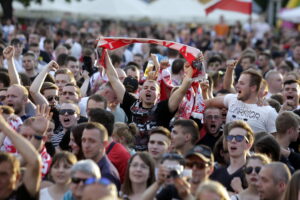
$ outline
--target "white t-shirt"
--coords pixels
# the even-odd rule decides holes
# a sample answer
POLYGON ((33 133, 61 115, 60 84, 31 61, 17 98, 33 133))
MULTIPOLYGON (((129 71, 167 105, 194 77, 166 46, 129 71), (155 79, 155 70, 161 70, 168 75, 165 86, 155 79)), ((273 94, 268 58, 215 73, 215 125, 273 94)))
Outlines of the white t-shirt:
POLYGON ((256 104, 248 104, 243 102, 239 100, 237 100, 237 94, 229 94, 225 96, 224 101, 225 106, 228 107, 228 111, 226 119, 226 123, 231 122, 237 120, 242 120, 248 123, 252 129, 254 133, 261 132, 273 133, 276 132, 276 128, 275 123, 278 113, 275 110, 275 109, 270 106, 259 106, 256 104))
POLYGON ((40 199, 43 200, 53 200, 53 199, 50 194, 48 188, 44 188, 40 190, 40 199))

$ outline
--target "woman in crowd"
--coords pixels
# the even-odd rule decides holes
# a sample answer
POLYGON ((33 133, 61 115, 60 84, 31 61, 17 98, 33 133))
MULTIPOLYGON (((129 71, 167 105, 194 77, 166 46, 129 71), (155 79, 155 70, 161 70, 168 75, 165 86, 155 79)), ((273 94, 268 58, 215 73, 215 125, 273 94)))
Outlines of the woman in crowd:
POLYGON ((120 122, 116 122, 114 125, 113 135, 112 135, 114 142, 118 142, 122 144, 127 150, 130 154, 130 155, 134 155, 135 154, 135 150, 132 148, 134 145, 134 138, 138 131, 138 130, 135 124, 133 123, 132 123, 128 125, 124 123, 120 122))
MULTIPOLYGON (((248 200, 259 200, 260 198, 259 199, 257 188, 258 174, 263 166, 269 163, 270 163, 270 159, 265 155, 256 153, 250 156, 247 160, 246 166, 244 171, 246 176, 246 179, 248 184, 248 188, 242 191, 238 194, 231 197, 231 200, 241 200, 239 199, 248 200)), ((233 189, 237 190, 236 188, 233 189)))
POLYGON ((288 184, 283 200, 288 200, 297 199, 299 200, 300 198, 300 172, 298 169, 293 175, 289 183, 288 184))
POLYGON ((61 200, 69 188, 69 187, 71 180, 70 171, 71 167, 77 162, 76 158, 72 153, 63 151, 58 153, 53 157, 53 159, 50 168, 50 174, 52 181, 53 179, 54 184, 48 187, 44 188, 40 191, 40 199, 45 200, 61 200))
POLYGON ((71 149, 71 151, 77 158, 77 160, 81 160, 85 158, 84 157, 82 150, 81 141, 82 134, 84 129, 86 125, 86 123, 81 123, 71 129, 70 140, 69 145, 71 149))
POLYGON ((230 200, 229 194, 223 185, 215 181, 204 181, 198 188, 196 194, 196 200, 230 200))
POLYGON ((147 152, 139 152, 134 155, 133 155, 129 161, 129 164, 126 171, 125 180, 122 189, 122 195, 123 199, 128 200, 140 200, 144 192, 155 180, 155 169, 154 162, 147 152))

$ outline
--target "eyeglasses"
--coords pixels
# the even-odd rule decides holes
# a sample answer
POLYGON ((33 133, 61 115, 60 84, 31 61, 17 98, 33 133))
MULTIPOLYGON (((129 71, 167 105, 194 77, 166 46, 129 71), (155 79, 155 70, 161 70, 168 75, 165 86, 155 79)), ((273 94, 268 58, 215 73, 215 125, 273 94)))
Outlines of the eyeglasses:
POLYGON ((6 98, 6 96, 4 95, 0 95, 0 101, 4 101, 6 98))
POLYGON ((57 96, 48 96, 47 99, 49 102, 53 100, 58 101, 59 99, 59 97, 57 96))
POLYGON ((146 165, 144 164, 135 163, 131 163, 130 166, 130 167, 135 168, 135 169, 139 167, 143 170, 146 170, 150 168, 146 165))
POLYGON ((93 183, 98 183, 103 185, 107 185, 111 184, 111 181, 109 179, 105 178, 98 179, 96 178, 90 178, 86 180, 85 183, 86 185, 95 184, 93 183))
POLYGON ((67 113, 69 115, 74 115, 75 113, 75 111, 71 109, 61 109, 59 112, 60 115, 65 115, 67 113))
POLYGON ((75 184, 79 184, 81 182, 85 183, 87 179, 80 178, 74 177, 72 177, 71 180, 71 182, 75 184))
POLYGON ((209 166, 209 163, 205 162, 186 162, 185 165, 187 168, 193 168, 195 165, 197 169, 203 169, 208 166, 209 166))
POLYGON ((256 168, 250 167, 246 167, 244 171, 245 173, 249 175, 250 174, 254 171, 253 170, 256 172, 257 175, 260 171, 261 169, 261 167, 254 167, 256 168))
POLYGON ((204 119, 210 120, 214 119, 217 120, 221 118, 220 116, 216 115, 209 115, 204 117, 206 118, 204 119))
POLYGON ((76 94, 73 92, 68 91, 64 91, 62 94, 63 96, 64 94, 64 96, 68 94, 68 95, 73 96, 76 94))
POLYGON ((232 142, 234 138, 236 142, 241 142, 245 139, 248 144, 249 142, 249 141, 246 136, 242 135, 228 135, 227 137, 226 135, 226 140, 231 142, 231 140, 232 142))

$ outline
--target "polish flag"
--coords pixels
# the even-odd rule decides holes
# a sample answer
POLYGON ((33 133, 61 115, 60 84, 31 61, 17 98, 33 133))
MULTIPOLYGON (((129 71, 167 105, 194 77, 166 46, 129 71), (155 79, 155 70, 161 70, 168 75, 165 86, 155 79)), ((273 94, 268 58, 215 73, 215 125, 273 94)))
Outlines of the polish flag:
POLYGON ((251 15, 252 11, 252 0, 219 0, 213 4, 205 9, 206 15, 207 15, 212 12, 216 9, 225 10, 229 11, 238 12, 246 14, 251 15))

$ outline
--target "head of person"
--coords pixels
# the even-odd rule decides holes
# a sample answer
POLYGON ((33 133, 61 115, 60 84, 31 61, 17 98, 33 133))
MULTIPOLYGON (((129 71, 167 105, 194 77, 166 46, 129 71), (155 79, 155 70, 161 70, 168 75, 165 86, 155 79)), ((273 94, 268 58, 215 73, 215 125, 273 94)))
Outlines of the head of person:
POLYGON ((224 142, 224 135, 222 135, 217 141, 214 146, 213 151, 214 157, 216 162, 220 164, 222 166, 228 166, 230 160, 228 152, 227 145, 225 146, 224 144, 227 142, 224 142))
POLYGON ((204 126, 205 126, 208 133, 214 136, 218 136, 218 134, 223 123, 222 120, 222 114, 220 109, 216 107, 208 107, 205 109, 204 116, 204 126))
POLYGON ((230 197, 226 189, 223 185, 218 182, 209 180, 206 180, 200 184, 196 192, 196 200, 230 200, 230 197))
POLYGON ((271 161, 266 155, 257 153, 253 153, 250 157, 247 157, 247 160, 246 165, 244 171, 248 185, 248 187, 250 186, 256 188, 257 188, 258 178, 259 178, 258 175, 262 167, 267 164, 271 162, 271 161))
POLYGON ((258 92, 260 88, 262 80, 262 76, 256 71, 252 69, 248 69, 250 70, 243 71, 241 75, 236 86, 236 88, 238 96, 237 95, 238 100, 245 101, 247 101, 253 95, 257 95, 258 92))
POLYGON ((6 198, 17 188, 19 179, 20 179, 20 160, 11 154, 3 152, 0 152, 0 176, 1 174, 0 183, 0 195, 2 198, 6 198))
POLYGON ((222 66, 222 61, 221 57, 217 56, 213 56, 208 60, 207 65, 208 69, 207 67, 208 72, 217 72, 222 66))
POLYGON ((130 158, 126 172, 124 182, 122 188, 122 192, 127 195, 132 195, 134 191, 133 190, 133 184, 144 185, 148 188, 155 180, 155 168, 153 159, 150 156, 147 152, 138 152, 130 158))
POLYGON ((142 54, 135 54, 133 58, 134 62, 138 64, 139 67, 140 65, 140 69, 142 65, 143 67, 144 62, 144 58, 142 54))
POLYGON ((54 41, 52 39, 48 38, 47 37, 44 41, 44 49, 47 53, 52 54, 54 50, 54 41))
POLYGON ((80 68, 78 60, 74 57, 72 56, 68 56, 66 59, 66 68, 70 70, 73 73, 74 77, 78 77, 80 74, 80 68))
POLYGON ((71 180, 70 189, 72 193, 72 196, 76 199, 81 199, 82 197, 83 192, 85 184, 85 181, 90 178, 101 178, 101 175, 100 170, 98 166, 94 161, 88 159, 86 160, 82 160, 73 165, 71 169, 71 180))
POLYGON ((105 98, 108 104, 108 105, 114 103, 118 103, 117 97, 110 83, 111 82, 108 82, 106 83, 100 87, 100 89, 95 93, 99 95, 100 95, 105 98))
POLYGON ((243 55, 240 60, 240 65, 242 66, 243 70, 246 70, 251 68, 255 63, 256 59, 255 55, 249 54, 245 54, 247 55, 243 55))
POLYGON ((71 176, 70 174, 71 168, 77 161, 77 160, 74 154, 71 153, 66 151, 62 151, 55 154, 52 160, 50 167, 50 174, 51 178, 55 184, 63 185, 67 185, 71 183, 71 176))
POLYGON ((272 91, 275 91, 272 93, 277 93, 282 91, 283 87, 283 77, 281 73, 277 71, 273 70, 270 70, 270 71, 266 73, 265 78, 266 82, 267 81, 269 89, 272 91))
POLYGON ((283 137, 288 138, 290 142, 296 142, 299 136, 299 132, 300 118, 298 115, 291 111, 286 111, 282 112, 277 116, 275 124, 276 126, 277 133, 279 137, 283 137))
POLYGON ((263 52, 259 54, 258 57, 257 61, 259 66, 263 68, 267 67, 268 65, 269 67, 271 56, 269 53, 263 52))
POLYGON ((126 123, 119 122, 115 122, 117 123, 114 123, 114 127, 112 137, 115 142, 118 142, 122 144, 127 147, 133 147, 135 142, 135 136, 137 135, 138 129, 134 123, 131 123, 127 125, 126 123))
POLYGON ((102 124, 94 122, 88 122, 83 132, 81 140, 82 148, 85 158, 95 160, 93 161, 97 162, 104 156, 105 152, 105 147, 107 146, 108 140, 108 134, 106 129, 102 124))
POLYGON ((86 126, 86 123, 81 123, 77 125, 73 127, 72 127, 70 136, 70 140, 69 145, 71 149, 71 152, 76 156, 78 160, 82 160, 84 157, 82 149, 82 146, 81 142, 83 131, 86 126))
POLYGON ((41 89, 41 93, 47 100, 50 106, 53 107, 57 105, 59 100, 58 91, 58 86, 53 83, 49 82, 44 82, 41 89))
POLYGON ((22 65, 25 71, 32 71, 36 69, 37 65, 36 58, 35 59, 35 54, 32 52, 28 52, 24 54, 22 60, 22 65))
POLYGON ((297 44, 294 44, 292 49, 293 57, 294 59, 298 61, 300 58, 300 43, 295 43, 297 44))
POLYGON ((115 119, 114 121, 114 115, 110 112, 106 110, 99 108, 93 108, 95 109, 91 109, 88 114, 88 118, 89 122, 96 122, 102 124, 106 129, 109 137, 111 137, 111 136, 113 132, 115 119), (100 116, 102 117, 99 117, 100 116))
POLYGON ((160 87, 156 81, 152 80, 146 80, 143 85, 141 90, 140 91, 139 95, 143 105, 143 107, 147 108, 151 108, 157 101, 159 99, 160 93, 160 87))
POLYGON ((130 76, 129 76, 125 78, 123 82, 124 85, 127 92, 132 93, 134 93, 134 95, 137 91, 139 87, 139 84, 137 79, 130 76))
POLYGON ((184 71, 184 60, 182 59, 175 59, 172 64, 171 69, 172 74, 175 75, 181 75, 183 79, 184 71))
POLYGON ((29 43, 29 51, 33 52, 35 56, 35 58, 39 58, 40 54, 40 51, 39 44, 34 42, 35 43, 29 43))
POLYGON ((251 128, 246 122, 239 120, 235 121, 234 121, 229 125, 228 130, 228 134, 226 137, 227 144, 228 148, 229 156, 233 158, 237 158, 242 156, 246 156, 252 146, 252 145, 254 141, 254 134, 251 128))
POLYGON ((60 102, 63 103, 68 102, 66 101, 71 101, 77 104, 80 101, 81 97, 81 93, 80 89, 76 84, 72 83, 68 83, 63 87, 62 92, 60 98, 60 102))
POLYGON ((87 103, 86 113, 87 112, 88 114, 90 110, 96 108, 100 108, 106 110, 107 108, 107 100, 102 96, 98 94, 94 94, 94 95, 89 96, 87 103))
POLYGON ((255 140, 254 146, 254 150, 255 152, 267 155, 272 161, 279 161, 280 157, 280 146, 273 136, 269 135, 267 135, 255 140))
POLYGON ((300 84, 298 80, 288 80, 284 82, 283 87, 283 93, 282 91, 284 102, 289 101, 290 101, 292 105, 296 108, 299 104, 300 94, 300 84))
POLYGON ((184 119, 182 120, 178 120, 174 122, 174 126, 171 132, 171 141, 172 145, 175 149, 179 149, 184 147, 187 144, 192 145, 190 144, 194 144, 198 141, 199 135, 199 129, 197 123, 194 121, 189 119, 189 120, 184 119))
POLYGON ((161 159, 163 154, 167 153, 171 144, 171 134, 169 130, 161 126, 156 128, 151 129, 150 134, 148 145, 148 151, 150 156, 155 160, 159 160, 161 159))
POLYGON ((25 104, 27 103, 29 94, 27 89, 24 86, 15 84, 13 85, 11 85, 7 90, 6 95, 6 99, 5 101, 6 105, 10 106, 15 110, 15 114, 17 115, 24 114, 23 112, 25 112, 25 104))
POLYGON ((23 50, 24 46, 21 40, 17 38, 13 38, 15 39, 12 39, 10 43, 14 48, 15 52, 14 55, 17 57, 21 55, 23 50))
POLYGON ((5 104, 6 97, 7 93, 7 88, 4 88, 0 89, 0 103, 1 105, 5 104))
POLYGON ((6 88, 9 87, 10 83, 10 79, 8 73, 3 71, 4 72, 0 72, 0 89, 6 88))
POLYGON ((140 79, 140 71, 138 67, 134 65, 130 65, 128 66, 124 69, 124 70, 127 76, 128 77, 132 77, 139 81, 140 79))
POLYGON ((72 128, 73 126, 77 125, 77 121, 79 120, 80 116, 80 111, 79 107, 75 104, 70 102, 66 103, 63 103, 60 108, 59 113, 59 120, 63 127, 63 128, 68 129, 72 128))
POLYGON ((205 180, 207 180, 212 173, 214 169, 214 157, 212 151, 209 146, 201 145, 195 145, 185 156, 185 167, 192 170, 192 178, 191 178, 193 183, 198 183, 198 184, 205 180))
POLYGON ((100 200, 98 199, 105 200, 114 200, 118 199, 118 192, 116 186, 107 179, 105 178, 97 179, 93 178, 91 178, 86 181, 86 184, 83 191, 83 196, 82 200, 100 200))
POLYGON ((63 88, 66 84, 71 83, 76 84, 76 82, 73 74, 69 69, 63 68, 61 69, 60 69, 55 72, 55 77, 54 75, 55 80, 55 84, 57 85, 59 89, 59 93, 62 93, 63 88))
POLYGON ((282 199, 279 197, 282 197, 286 189, 288 183, 291 177, 291 176, 290 172, 288 168, 284 163, 278 162, 272 162, 268 164, 263 166, 259 173, 258 190, 259 196, 261 200, 265 200, 282 199))
POLYGON ((287 186, 284 196, 283 200, 298 199, 299 199, 300 195, 300 171, 296 171, 293 175, 287 186))

